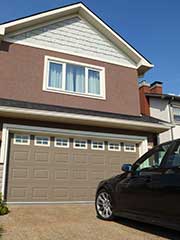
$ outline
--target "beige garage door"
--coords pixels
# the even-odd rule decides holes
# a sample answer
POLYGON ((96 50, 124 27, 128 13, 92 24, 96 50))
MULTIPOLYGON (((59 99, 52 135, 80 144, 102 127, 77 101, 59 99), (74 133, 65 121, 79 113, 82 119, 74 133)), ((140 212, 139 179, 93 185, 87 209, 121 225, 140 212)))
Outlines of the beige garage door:
POLYGON ((9 202, 44 202, 67 201, 85 201, 94 200, 96 188, 99 181, 109 177, 120 173, 120 166, 124 163, 133 163, 138 157, 139 153, 138 144, 133 144, 129 141, 125 142, 125 141, 100 140, 89 138, 81 138, 62 136, 55 137, 53 136, 49 136, 15 133, 10 134, 9 154, 8 169, 6 187, 7 191, 6 195, 9 202))

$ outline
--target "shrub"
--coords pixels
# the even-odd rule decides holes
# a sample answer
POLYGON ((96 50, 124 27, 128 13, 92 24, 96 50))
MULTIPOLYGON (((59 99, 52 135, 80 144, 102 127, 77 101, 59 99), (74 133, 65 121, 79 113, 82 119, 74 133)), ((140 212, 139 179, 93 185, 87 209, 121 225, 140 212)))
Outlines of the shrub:
POLYGON ((2 193, 0 193, 0 215, 4 215, 8 213, 9 212, 8 208, 6 204, 2 199, 2 193))

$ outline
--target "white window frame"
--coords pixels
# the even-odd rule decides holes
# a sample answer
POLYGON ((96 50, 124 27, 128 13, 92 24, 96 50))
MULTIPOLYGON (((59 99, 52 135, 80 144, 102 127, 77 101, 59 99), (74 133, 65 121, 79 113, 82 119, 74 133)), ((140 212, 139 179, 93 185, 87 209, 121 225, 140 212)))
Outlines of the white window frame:
POLYGON ((108 142, 108 151, 114 151, 118 152, 121 151, 121 143, 113 142, 108 142), (118 149, 114 149, 110 148, 111 143, 112 144, 116 144, 117 145, 118 143, 119 148, 118 149))
POLYGON ((49 56, 45 56, 44 65, 44 70, 43 89, 44 91, 53 92, 71 95, 80 96, 84 97, 95 98, 104 100, 106 99, 105 92, 105 68, 100 66, 92 65, 80 62, 77 62, 59 58, 49 56), (85 67, 85 93, 76 92, 70 91, 65 89, 66 71, 66 64, 69 64, 67 63, 85 67), (56 63, 58 64, 62 64, 62 89, 58 88, 49 87, 48 85, 49 75, 49 68, 50 62, 56 63), (100 75, 100 94, 98 94, 88 93, 88 70, 90 70, 99 71, 100 75))
POLYGON ((42 136, 38 135, 39 136, 35 136, 34 141, 34 145, 37 146, 50 147, 50 137, 46 136, 42 136), (42 137, 47 138, 48 138, 48 144, 43 144, 37 143, 37 138, 44 138, 42 137))
POLYGON ((134 143, 124 143, 124 152, 136 152, 136 144, 134 143), (133 145, 134 147, 134 149, 133 150, 129 149, 127 149, 127 145, 133 145))
POLYGON ((98 150, 103 151, 105 150, 105 142, 103 141, 96 140, 98 141, 94 140, 92 140, 91 143, 91 149, 94 150, 100 151, 98 150), (96 147, 98 148, 94 147, 94 143, 99 143, 97 144, 102 143, 103 145, 102 146, 104 147, 100 148, 96 147))
POLYGON ((30 145, 30 135, 22 134, 14 134, 14 139, 13 143, 19 145, 30 145), (16 142, 17 135, 18 136, 23 136, 28 137, 28 138, 26 143, 20 142, 16 142))
POLYGON ((73 148, 76 149, 87 149, 88 148, 88 144, 87 140, 81 139, 73 139, 73 148), (80 146, 76 146, 76 141, 81 141, 85 142, 85 147, 80 146))
POLYGON ((69 138, 60 137, 56 137, 54 140, 54 147, 63 148, 69 148, 70 144, 69 138), (57 140, 66 140, 67 141, 67 145, 59 145, 57 144, 57 140))
POLYGON ((174 123, 175 122, 179 124, 180 121, 180 115, 175 114, 175 109, 178 109, 180 112, 180 106, 174 106, 176 105, 172 106, 173 110, 172 112, 173 112, 174 123), (177 117, 178 115, 179 119, 176 119, 176 115, 177 117))

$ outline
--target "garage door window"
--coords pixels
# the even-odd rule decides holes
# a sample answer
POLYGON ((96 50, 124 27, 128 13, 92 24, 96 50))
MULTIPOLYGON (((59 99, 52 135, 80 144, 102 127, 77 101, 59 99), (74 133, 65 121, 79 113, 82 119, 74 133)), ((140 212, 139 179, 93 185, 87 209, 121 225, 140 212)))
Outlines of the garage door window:
POLYGON ((29 145, 30 143, 30 136, 29 135, 25 135, 15 134, 14 137, 14 144, 16 144, 29 145))
POLYGON ((63 138, 55 138, 55 142, 54 146, 56 147, 65 148, 69 148, 69 139, 63 138))
POLYGON ((74 143, 73 145, 75 149, 87 149, 87 140, 80 140, 76 139, 75 138, 74 143))
POLYGON ((105 149, 104 142, 94 141, 92 141, 91 145, 91 149, 94 150, 104 150, 105 149))
POLYGON ((40 136, 35 136, 35 145, 38 146, 50 146, 50 137, 40 136))
POLYGON ((136 145, 134 144, 129 143, 125 143, 124 146, 124 151, 127 152, 136 152, 136 145))
POLYGON ((121 147, 120 143, 116 143, 110 142, 108 144, 108 150, 111 151, 121 151, 121 147))

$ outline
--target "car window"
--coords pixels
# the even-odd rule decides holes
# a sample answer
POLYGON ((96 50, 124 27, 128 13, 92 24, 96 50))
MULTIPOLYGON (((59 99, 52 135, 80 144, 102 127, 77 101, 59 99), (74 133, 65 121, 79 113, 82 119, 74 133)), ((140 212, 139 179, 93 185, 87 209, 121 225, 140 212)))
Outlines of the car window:
POLYGON ((159 147, 148 156, 144 161, 137 165, 139 166, 137 168, 136 171, 140 172, 138 171, 148 170, 156 168, 159 168, 165 155, 169 148, 170 144, 164 144, 159 147))
POLYGON ((180 143, 178 143, 175 147, 175 148, 168 158, 166 162, 165 167, 171 168, 174 167, 180 167, 180 143))

